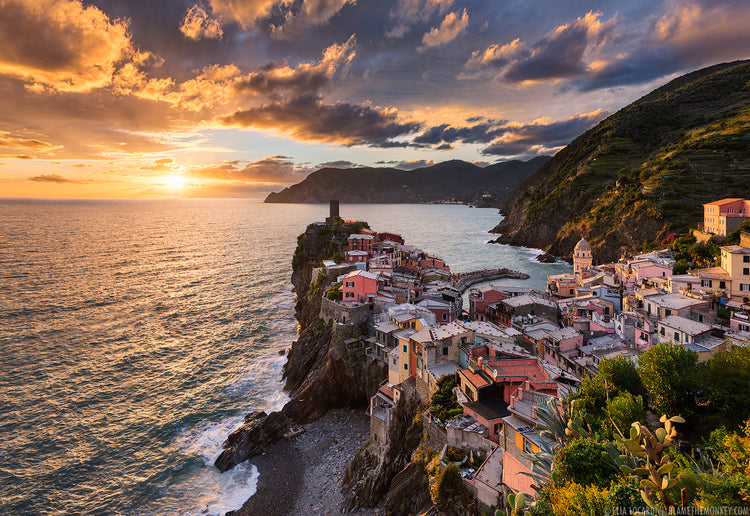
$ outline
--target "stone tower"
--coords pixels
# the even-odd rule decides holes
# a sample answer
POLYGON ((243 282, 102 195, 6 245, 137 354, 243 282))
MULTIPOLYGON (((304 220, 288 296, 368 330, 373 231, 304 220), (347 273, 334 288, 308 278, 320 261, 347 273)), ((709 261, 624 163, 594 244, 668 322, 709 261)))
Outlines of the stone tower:
POLYGON ((590 246, 585 239, 581 238, 574 248, 573 257, 574 274, 579 274, 584 270, 592 265, 592 251, 590 246))

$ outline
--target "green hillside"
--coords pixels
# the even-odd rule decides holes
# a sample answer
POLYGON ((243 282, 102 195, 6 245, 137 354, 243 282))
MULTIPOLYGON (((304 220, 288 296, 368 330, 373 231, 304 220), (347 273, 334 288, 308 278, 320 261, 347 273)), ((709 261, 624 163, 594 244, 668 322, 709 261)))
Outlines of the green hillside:
POLYGON ((517 187, 550 158, 545 156, 526 161, 511 161, 494 164, 483 168, 468 162, 457 160, 440 163, 433 166, 407 171, 391 168, 365 168, 345 169, 325 168, 312 173, 304 180, 277 193, 270 193, 264 202, 271 203, 324 203, 336 198, 343 203, 422 203, 447 201, 473 203, 483 206, 497 206, 512 195, 517 187))
POLYGON ((683 233, 703 220, 702 203, 728 197, 750 197, 750 60, 717 65, 691 73, 674 80, 619 111, 579 137, 553 157, 521 186, 506 207, 507 217, 493 232, 502 233, 499 242, 542 248, 557 256, 570 256, 575 243, 583 236, 590 242, 597 262, 618 259, 621 248, 641 249, 657 245, 671 232, 683 233))

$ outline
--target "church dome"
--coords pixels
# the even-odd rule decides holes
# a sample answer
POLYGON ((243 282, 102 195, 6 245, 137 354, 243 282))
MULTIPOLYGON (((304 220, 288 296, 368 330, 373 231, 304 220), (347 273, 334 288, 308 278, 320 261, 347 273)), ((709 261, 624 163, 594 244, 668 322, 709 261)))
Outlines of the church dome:
POLYGON ((581 238, 577 244, 576 245, 574 250, 577 251, 591 251, 591 247, 585 239, 581 238))

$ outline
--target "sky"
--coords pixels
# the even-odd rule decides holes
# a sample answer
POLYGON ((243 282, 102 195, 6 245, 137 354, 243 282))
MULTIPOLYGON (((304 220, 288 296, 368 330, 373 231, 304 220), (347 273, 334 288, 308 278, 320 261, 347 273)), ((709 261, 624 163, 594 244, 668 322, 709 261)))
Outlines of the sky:
POLYGON ((389 166, 408 170, 458 158, 481 165, 551 154, 611 114, 673 78, 708 65, 750 57, 750 3, 746 0, 677 0, 583 1, 545 0, 115 0, 0 0, 0 196, 69 197, 260 197, 297 182, 321 167, 389 166))

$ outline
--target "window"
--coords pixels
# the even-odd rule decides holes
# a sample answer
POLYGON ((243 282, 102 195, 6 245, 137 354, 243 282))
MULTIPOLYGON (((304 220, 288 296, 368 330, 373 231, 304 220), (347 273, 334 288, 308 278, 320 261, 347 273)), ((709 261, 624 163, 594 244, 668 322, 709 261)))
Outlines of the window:
POLYGON ((355 296, 356 295, 352 292, 346 292, 345 295, 345 297, 350 298, 354 298, 355 296))
POLYGON ((447 313, 443 313, 442 316, 442 320, 445 321, 447 320, 448 316, 448 314, 447 313))
POLYGON ((743 262, 746 263, 750 263, 750 255, 744 255, 743 258, 743 262))
POLYGON ((408 364, 406 363, 404 363, 403 368, 408 371, 408 364))
POLYGON ((750 268, 743 268, 743 275, 750 275, 750 268))
POLYGON ((719 284, 719 288, 721 289, 725 289, 726 287, 726 282, 724 281, 720 281, 719 284))
POLYGON ((674 338, 675 342, 680 342, 680 336, 679 332, 675 332, 674 334, 674 338))
POLYGON ((449 348, 446 346, 442 348, 442 354, 443 356, 447 356, 448 354, 449 348))
POLYGON ((403 347, 403 352, 406 353, 408 352, 408 349, 406 344, 404 344, 403 347))
POLYGON ((660 334, 663 336, 665 336, 665 329, 663 326, 660 330, 660 334))
POLYGON ((740 284, 740 288, 739 286, 740 291, 746 292, 750 291, 750 284, 740 284))
POLYGON ((710 280, 701 280, 701 287, 706 287, 711 288, 712 286, 712 281, 710 280))
POLYGON ((665 309, 664 314, 665 312, 665 317, 671 315, 671 310, 669 309, 665 309))
POLYGON ((345 284, 346 287, 354 287, 354 282, 352 281, 347 281, 345 284))

